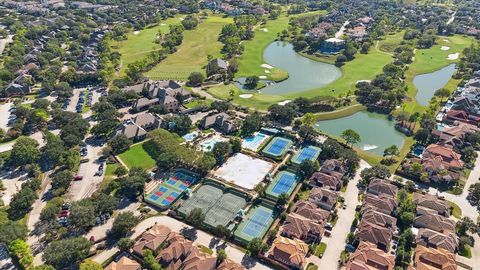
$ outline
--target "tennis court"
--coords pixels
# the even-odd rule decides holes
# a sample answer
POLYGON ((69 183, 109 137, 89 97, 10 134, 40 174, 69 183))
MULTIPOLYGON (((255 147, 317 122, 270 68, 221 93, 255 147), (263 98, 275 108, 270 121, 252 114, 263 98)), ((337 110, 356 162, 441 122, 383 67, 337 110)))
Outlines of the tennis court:
POLYGON ((294 143, 290 140, 282 137, 274 137, 270 142, 262 151, 262 153, 269 157, 276 159, 280 159, 285 155, 288 150, 293 144, 294 143))
POLYGON ((162 208, 166 208, 170 206, 186 189, 197 181, 198 177, 194 174, 185 170, 176 170, 166 179, 162 183, 156 187, 154 191, 149 194, 145 197, 145 201, 154 205, 162 208))
POLYGON ((278 214, 277 210, 274 210, 274 206, 269 206, 261 204, 255 206, 249 211, 247 215, 239 225, 234 234, 236 240, 241 242, 247 244, 254 238, 263 238, 273 222, 276 218, 278 214))
POLYGON ((308 160, 315 161, 318 157, 321 151, 322 150, 318 147, 312 146, 308 146, 304 147, 299 151, 292 157, 291 162, 297 165, 300 165, 303 161, 308 160))
POLYGON ((267 196, 276 200, 283 193, 290 195, 293 191, 298 183, 300 182, 300 178, 295 174, 291 172, 287 171, 279 171, 275 176, 272 181, 269 185, 266 190, 266 194, 267 196))
POLYGON ((189 199, 188 198, 178 210, 182 215, 187 216, 194 208, 201 208, 205 214, 204 224, 213 228, 217 227, 219 225, 227 226, 229 222, 233 220, 237 212, 245 207, 247 202, 246 199, 246 195, 236 190, 230 189, 224 192, 224 187, 220 184, 212 182, 208 182, 201 186, 189 199))

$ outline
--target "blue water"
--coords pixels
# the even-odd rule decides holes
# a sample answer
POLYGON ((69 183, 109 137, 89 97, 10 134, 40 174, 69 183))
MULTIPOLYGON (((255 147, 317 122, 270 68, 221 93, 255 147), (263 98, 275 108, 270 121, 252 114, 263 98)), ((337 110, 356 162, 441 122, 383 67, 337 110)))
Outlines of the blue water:
POLYGON ((417 89, 416 99, 419 104, 423 106, 427 106, 434 95, 435 91, 445 86, 452 77, 456 70, 456 64, 452 64, 441 69, 431 73, 423 74, 417 76, 413 79, 413 83, 417 89))
POLYGON ((185 141, 189 142, 193 141, 197 136, 198 138, 198 133, 196 132, 193 132, 189 133, 183 136, 183 139, 185 139, 185 141))
POLYGON ((215 144, 222 141, 221 139, 215 138, 211 138, 213 139, 209 139, 201 143, 202 150, 205 152, 209 152, 212 151, 215 144))
POLYGON ((270 137, 269 136, 265 134, 259 132, 254 135, 248 137, 244 139, 242 143, 242 147, 255 151, 256 151, 266 138, 270 137))

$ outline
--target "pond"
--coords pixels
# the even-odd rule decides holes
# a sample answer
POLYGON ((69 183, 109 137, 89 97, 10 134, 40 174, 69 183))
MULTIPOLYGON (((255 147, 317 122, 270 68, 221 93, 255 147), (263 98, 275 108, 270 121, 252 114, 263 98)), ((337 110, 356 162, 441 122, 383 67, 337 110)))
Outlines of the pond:
POLYGON ((437 71, 425 74, 417 75, 413 80, 413 85, 417 88, 417 92, 416 99, 419 104, 423 106, 427 106, 434 95, 435 91, 445 86, 452 77, 456 70, 456 64, 452 64, 437 71))
POLYGON ((334 136, 340 136, 343 131, 347 129, 351 129, 357 132, 361 136, 361 141, 356 146, 361 149, 370 153, 382 156, 385 149, 394 144, 400 149, 403 145, 405 137, 404 134, 396 130, 394 126, 396 122, 389 120, 386 115, 361 111, 350 116, 338 119, 330 120, 320 121, 315 124, 315 128, 320 130, 325 133, 334 136))
MULTIPOLYGON (((302 56, 294 51, 292 44, 281 42, 272 42, 264 51, 264 59, 266 63, 275 67, 287 71, 289 75, 289 79, 276 83, 267 83, 267 86, 259 90, 263 93, 280 95, 283 94, 300 92, 324 86, 338 79, 341 75, 341 70, 333 65, 312 60, 302 56)), ((241 77, 238 81, 242 81, 241 77)))

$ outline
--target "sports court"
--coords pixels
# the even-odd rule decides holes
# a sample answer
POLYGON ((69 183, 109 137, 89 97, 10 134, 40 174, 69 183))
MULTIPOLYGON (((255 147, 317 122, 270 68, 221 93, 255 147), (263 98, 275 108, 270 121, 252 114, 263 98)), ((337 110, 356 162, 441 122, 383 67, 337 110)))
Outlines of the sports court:
POLYGON ((162 183, 156 187, 154 191, 146 196, 145 201, 159 207, 164 208, 169 207, 186 189, 197 181, 198 177, 194 174, 188 171, 184 170, 176 170, 166 179, 162 183))
POLYGON ((267 196, 276 200, 283 193, 290 195, 293 191, 298 183, 300 182, 300 178, 295 174, 291 172, 287 171, 279 171, 275 176, 272 181, 268 186, 266 190, 266 194, 267 196))
POLYGON ((289 148, 293 145, 292 141, 286 138, 280 137, 274 137, 269 143, 262 151, 263 154, 269 157, 276 159, 281 159, 287 152, 289 148))
POLYGON ((276 218, 278 214, 273 205, 269 205, 261 203, 261 204, 255 206, 249 211, 247 215, 239 225, 234 233, 236 240, 246 244, 254 238, 263 238, 273 222, 276 218))
POLYGON ((189 214, 194 208, 201 208, 205 214, 204 224, 213 228, 217 227, 218 225, 227 226, 229 222, 233 220, 239 210, 244 208, 247 204, 246 195, 239 191, 232 189, 224 190, 224 187, 220 184, 212 182, 208 182, 203 185, 185 201, 178 211, 185 216, 189 214))
POLYGON ((267 161, 249 156, 242 153, 236 153, 231 157, 219 168, 214 172, 215 176, 223 180, 244 188, 250 190, 254 188, 258 183, 262 181, 267 173, 269 173, 274 166, 274 164, 267 161))
POLYGON ((295 164, 300 165, 303 161, 308 160, 315 161, 318 157, 321 151, 322 150, 318 147, 314 146, 308 146, 304 147, 299 151, 292 157, 291 162, 295 164))
POLYGON ((245 138, 244 138, 242 142, 242 148, 246 149, 257 152, 261 146, 270 138, 270 136, 262 133, 260 132, 258 132, 253 135, 245 138))

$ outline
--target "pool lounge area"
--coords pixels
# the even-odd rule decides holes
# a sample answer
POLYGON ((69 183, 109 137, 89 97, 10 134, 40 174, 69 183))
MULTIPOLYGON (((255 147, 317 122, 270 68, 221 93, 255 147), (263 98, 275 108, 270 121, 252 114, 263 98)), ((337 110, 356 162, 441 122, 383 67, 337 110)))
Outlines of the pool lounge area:
POLYGON ((270 198, 274 200, 278 199, 283 192, 290 196, 299 182, 300 182, 300 177, 294 173, 289 171, 279 171, 268 186, 265 193, 270 198))
POLYGON ((274 137, 267 145, 262 151, 262 153, 266 156, 277 160, 282 159, 287 152, 293 144, 293 143, 294 142, 289 139, 282 137, 274 137))
POLYGON ((155 189, 154 191, 148 194, 145 198, 146 202, 161 208, 167 208, 180 197, 186 189, 192 185, 198 180, 198 176, 188 171, 184 170, 177 170, 173 173, 159 185, 155 189))
POLYGON ((245 138, 242 141, 242 148, 244 148, 255 152, 259 150, 263 144, 264 143, 270 138, 270 136, 260 132, 258 132, 253 135, 245 138))
POLYGON ((318 147, 309 145, 304 147, 299 151, 292 157, 291 162, 296 165, 300 165, 303 161, 308 160, 315 161, 318 157, 320 155, 321 149, 318 147))
POLYGON ((263 202, 259 204, 252 207, 234 232, 235 240, 245 245, 246 245, 253 239, 258 237, 263 238, 278 215, 278 211, 273 204, 263 202))
POLYGON ((215 137, 208 138, 204 140, 200 143, 200 149, 205 152, 209 152, 212 151, 216 143, 221 142, 227 141, 227 139, 219 136, 213 136, 215 137))
POLYGON ((186 142, 190 142, 196 139, 198 136, 199 135, 198 132, 194 131, 194 132, 189 133, 185 135, 182 137, 186 142))

